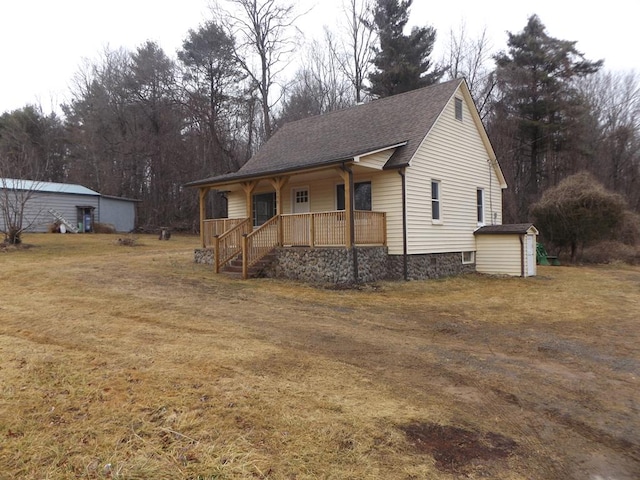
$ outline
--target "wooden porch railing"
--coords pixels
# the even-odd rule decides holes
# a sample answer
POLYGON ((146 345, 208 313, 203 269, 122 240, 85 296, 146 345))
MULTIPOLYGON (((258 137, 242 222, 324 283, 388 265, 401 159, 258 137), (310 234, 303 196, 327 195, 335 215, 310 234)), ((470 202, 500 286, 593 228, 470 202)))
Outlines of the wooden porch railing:
POLYGON ((214 244, 214 237, 217 235, 221 235, 235 227, 248 219, 242 218, 224 218, 222 219, 208 219, 203 221, 204 241, 204 248, 212 247, 214 244))
POLYGON ((354 211, 355 245, 386 245, 386 212, 378 212, 357 210, 354 211))
MULTIPOLYGON (((344 211, 326 212, 282 215, 282 244, 286 246, 341 246, 346 245, 346 230, 345 226, 346 216, 344 211)), ((386 245, 386 212, 354 211, 355 245, 386 245)))
POLYGON ((248 234, 252 229, 252 223, 250 219, 244 219, 229 230, 222 234, 213 237, 214 255, 214 268, 216 273, 220 272, 221 268, 233 259, 242 251, 243 239, 243 235, 248 234))

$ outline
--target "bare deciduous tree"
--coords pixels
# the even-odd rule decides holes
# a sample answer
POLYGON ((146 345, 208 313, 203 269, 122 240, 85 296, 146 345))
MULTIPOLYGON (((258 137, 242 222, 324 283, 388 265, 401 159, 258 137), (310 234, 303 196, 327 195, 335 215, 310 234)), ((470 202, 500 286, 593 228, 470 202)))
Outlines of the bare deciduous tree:
POLYGON ((295 77, 285 90, 282 112, 279 118, 279 123, 284 123, 350 106, 353 102, 351 94, 351 85, 349 80, 345 75, 334 54, 315 39, 309 46, 304 62, 304 66, 297 71, 295 77))
POLYGON ((463 77, 465 78, 481 118, 485 118, 488 113, 495 85, 495 79, 492 66, 491 48, 485 27, 476 39, 472 39, 468 37, 465 24, 462 22, 457 33, 451 29, 448 48, 442 63, 447 66, 446 76, 451 79, 463 77))
POLYGON ((272 109, 279 99, 273 100, 274 88, 282 71, 289 63, 290 54, 294 51, 295 45, 292 35, 295 20, 299 17, 295 13, 293 4, 285 4, 278 0, 225 0, 230 8, 223 8, 218 3, 213 9, 219 23, 226 26, 230 36, 236 40, 236 58, 251 80, 252 88, 256 90, 261 104, 264 138, 265 142, 273 134, 272 119, 272 109))
POLYGON ((27 215, 28 205, 33 198, 37 191, 39 183, 34 181, 12 178, 6 178, 3 174, 2 162, 0 159, 0 213, 1 217, 0 226, 0 231, 4 236, 4 242, 12 245, 16 245, 22 243, 22 236, 23 232, 33 225, 38 217, 39 211, 32 211, 31 215, 27 215))
POLYGON ((364 82, 368 75, 371 67, 371 61, 373 54, 372 46, 376 37, 373 20, 373 0, 343 0, 343 7, 344 14, 341 29, 346 37, 346 41, 340 41, 340 49, 337 48, 337 43, 326 29, 327 46, 338 61, 342 70, 353 86, 355 93, 355 100, 357 104, 363 100, 364 88, 364 82))
POLYGON ((640 137, 640 74, 632 72, 602 72, 579 81, 579 91, 588 104, 593 121, 589 138, 591 143, 587 151, 592 153, 592 159, 586 167, 597 173, 608 188, 624 194, 632 207, 640 211, 640 137))

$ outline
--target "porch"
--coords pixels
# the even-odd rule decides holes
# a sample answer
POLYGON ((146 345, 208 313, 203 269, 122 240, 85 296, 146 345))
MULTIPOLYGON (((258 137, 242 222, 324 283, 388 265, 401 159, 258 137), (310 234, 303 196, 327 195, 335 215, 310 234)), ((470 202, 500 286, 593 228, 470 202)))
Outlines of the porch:
POLYGON ((242 261, 242 278, 249 278, 249 269, 277 247, 306 247, 311 249, 323 247, 386 246, 386 212, 380 212, 353 210, 351 215, 346 211, 339 211, 286 214, 277 214, 255 229, 251 218, 203 219, 201 235, 203 248, 213 250, 213 266, 216 273, 222 271, 230 262, 239 257, 242 261))

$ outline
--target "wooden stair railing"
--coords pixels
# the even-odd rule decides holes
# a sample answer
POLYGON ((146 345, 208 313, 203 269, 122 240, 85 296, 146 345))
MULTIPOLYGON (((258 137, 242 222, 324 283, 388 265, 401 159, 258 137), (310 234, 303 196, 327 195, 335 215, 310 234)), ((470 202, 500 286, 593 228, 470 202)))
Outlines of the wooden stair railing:
POLYGON ((243 240, 243 236, 252 231, 252 224, 251 219, 246 219, 221 235, 214 236, 214 269, 215 273, 219 273, 222 267, 223 267, 239 254, 242 252, 243 240))
POLYGON ((243 235, 242 240, 242 261, 243 265, 242 272, 242 278, 247 280, 249 272, 249 268, 254 265, 268 254, 277 246, 281 244, 281 215, 276 215, 270 219, 258 228, 250 233, 243 235))
POLYGON ((214 246, 214 237, 217 235, 222 235, 247 219, 245 218, 223 218, 221 219, 207 219, 203 221, 203 228, 204 238, 203 247, 207 248, 214 246))

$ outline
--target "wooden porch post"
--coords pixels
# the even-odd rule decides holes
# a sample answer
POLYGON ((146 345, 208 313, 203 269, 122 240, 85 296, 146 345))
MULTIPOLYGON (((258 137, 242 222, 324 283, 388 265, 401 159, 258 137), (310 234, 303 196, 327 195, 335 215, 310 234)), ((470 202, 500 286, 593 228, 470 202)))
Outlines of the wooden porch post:
POLYGON ((245 281, 248 277, 248 241, 247 234, 243 234, 242 237, 242 277, 245 281))
MULTIPOLYGON (((283 212, 282 203, 282 196, 281 191, 285 186, 288 182, 289 178, 288 176, 282 176, 278 177, 270 178, 270 182, 275 190, 276 194, 276 215, 280 216, 283 212)), ((283 226, 282 221, 279 221, 278 226, 278 240, 277 238, 278 245, 282 246, 283 242, 283 226)))
POLYGON ((205 237, 204 222, 206 218, 206 198, 211 188, 209 187, 201 187, 199 190, 199 204, 200 226, 200 234, 202 247, 205 248, 206 246, 205 237))
POLYGON ((214 237, 214 260, 213 258, 214 273, 219 273, 220 258, 219 243, 219 236, 217 233, 214 237))
POLYGON ((279 176, 281 177, 276 177, 269 179, 270 182, 274 189, 276 193, 276 214, 280 216, 283 212, 282 203, 282 199, 281 190, 285 187, 289 180, 289 176, 279 176))
POLYGON ((257 185, 257 181, 248 181, 241 184, 246 196, 246 217, 250 219, 252 218, 252 212, 253 208, 252 201, 253 203, 252 194, 255 189, 257 185))
POLYGON ((345 189, 345 246, 348 248, 352 247, 354 238, 353 225, 353 181, 353 176, 351 170, 344 165, 339 171, 341 177, 344 183, 345 189))

